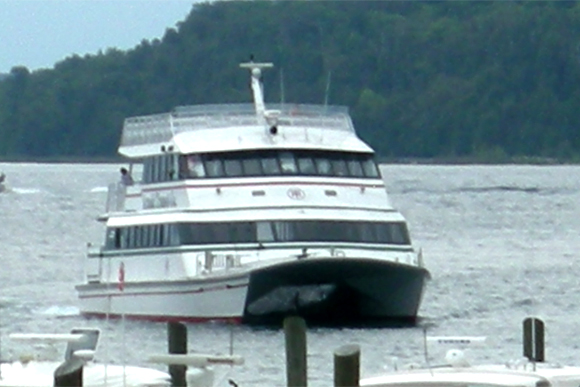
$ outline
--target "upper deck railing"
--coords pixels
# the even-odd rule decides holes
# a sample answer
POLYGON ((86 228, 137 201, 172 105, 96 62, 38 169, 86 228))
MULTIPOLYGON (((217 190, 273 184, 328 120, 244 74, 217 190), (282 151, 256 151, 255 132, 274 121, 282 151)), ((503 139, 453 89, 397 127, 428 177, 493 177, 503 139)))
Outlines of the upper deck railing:
MULTIPOLYGON (((160 114, 127 118, 124 123, 121 141, 121 146, 130 146, 161 143, 169 141, 177 134, 185 132, 206 129, 213 129, 264 125, 264 118, 257 116, 254 104, 221 104, 217 105, 198 105, 177 107, 173 112, 160 114)), ((276 111, 277 124, 286 127, 319 128, 318 129, 354 132, 353 124, 346 107, 296 104, 285 104, 281 105, 268 105, 266 113, 276 111)))

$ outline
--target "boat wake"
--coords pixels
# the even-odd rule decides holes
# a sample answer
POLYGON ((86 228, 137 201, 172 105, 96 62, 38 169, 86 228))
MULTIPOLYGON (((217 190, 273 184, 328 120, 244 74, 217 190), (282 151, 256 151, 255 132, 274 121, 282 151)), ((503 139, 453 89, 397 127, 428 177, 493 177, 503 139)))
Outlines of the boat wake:
POLYGON ((60 317, 77 316, 80 314, 78 307, 70 306, 62 306, 54 305, 39 311, 38 313, 42 315, 60 317))
POLYGON ((95 187, 91 189, 90 188, 89 192, 94 193, 103 193, 107 192, 108 188, 106 187, 95 187))
POLYGON ((11 187, 6 189, 6 193, 28 194, 35 194, 40 193, 43 191, 41 189, 35 188, 23 188, 11 187))

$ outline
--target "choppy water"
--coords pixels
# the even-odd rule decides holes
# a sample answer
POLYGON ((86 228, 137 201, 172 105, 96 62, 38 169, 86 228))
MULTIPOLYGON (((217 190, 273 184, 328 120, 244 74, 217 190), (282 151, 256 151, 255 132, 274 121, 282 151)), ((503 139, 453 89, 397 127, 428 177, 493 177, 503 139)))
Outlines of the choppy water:
MULTIPOLYGON (((308 332, 309 386, 327 386, 332 384, 333 351, 343 344, 360 344, 362 376, 375 374, 391 366, 395 356, 400 364, 423 361, 423 326, 433 335, 485 335, 488 339, 486 344, 469 350, 468 355, 475 361, 504 361, 521 357, 521 321, 528 316, 539 316, 547 323, 547 359, 563 363, 580 364, 580 312, 578 252, 580 245, 580 166, 447 166, 389 165, 382 168, 392 201, 407 218, 415 245, 422 247, 425 261, 433 276, 420 311, 420 327, 399 329, 313 329, 308 332)), ((100 352, 100 359, 144 365, 148 354, 166 352, 166 325, 161 323, 86 320, 78 315, 74 285, 82 279, 82 262, 87 242, 99 243, 103 238, 101 226, 94 219, 104 208, 107 184, 117 179, 118 165, 0 164, 0 171, 6 172, 12 192, 0 194, 0 330, 2 358, 7 359, 18 351, 5 337, 11 332, 66 332, 74 326, 100 326, 105 333, 100 352)), ((234 352, 245 357, 246 365, 231 370, 229 376, 241 386, 285 386, 284 336, 282 331, 214 324, 188 325, 190 351, 229 353, 230 333, 233 332, 234 352)), ((433 361, 442 358, 443 350, 429 348, 433 361)))

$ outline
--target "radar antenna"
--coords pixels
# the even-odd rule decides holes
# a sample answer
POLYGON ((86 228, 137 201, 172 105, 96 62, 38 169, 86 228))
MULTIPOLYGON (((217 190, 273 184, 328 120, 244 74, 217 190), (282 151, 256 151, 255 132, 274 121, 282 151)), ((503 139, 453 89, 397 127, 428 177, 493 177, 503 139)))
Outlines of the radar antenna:
POLYGON ((251 86, 253 93, 254 102, 256 113, 259 117, 264 117, 265 109, 263 90, 261 81, 261 77, 262 69, 270 68, 274 67, 272 63, 260 63, 251 61, 249 62, 241 63, 240 66, 242 68, 250 69, 251 73, 251 86))

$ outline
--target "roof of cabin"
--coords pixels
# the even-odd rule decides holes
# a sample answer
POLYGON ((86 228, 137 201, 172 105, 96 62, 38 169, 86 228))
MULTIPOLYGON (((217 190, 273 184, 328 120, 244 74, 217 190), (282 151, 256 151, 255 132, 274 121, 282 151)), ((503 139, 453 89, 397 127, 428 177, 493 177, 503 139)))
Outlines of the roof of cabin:
POLYGON ((281 105, 269 105, 264 117, 257 116, 254 104, 221 104, 213 105, 181 106, 168 113, 127 118, 124 123, 119 153, 129 158, 139 158, 160 154, 165 150, 183 154, 264 149, 312 149, 372 153, 372 149, 357 137, 350 115, 346 107, 335 106, 287 104, 281 105), (275 132, 270 129, 276 127, 275 132))

